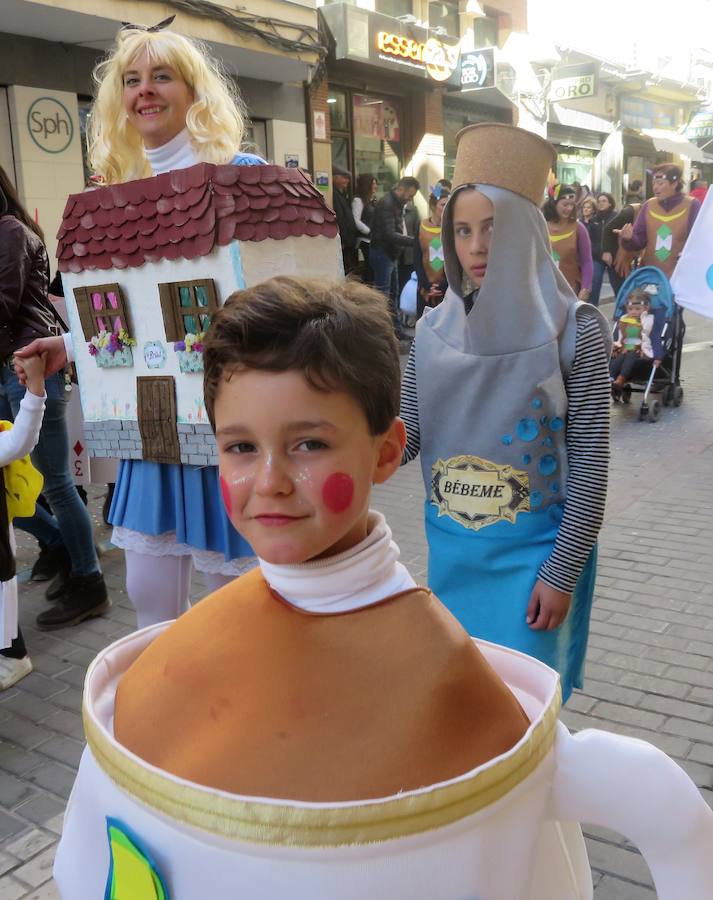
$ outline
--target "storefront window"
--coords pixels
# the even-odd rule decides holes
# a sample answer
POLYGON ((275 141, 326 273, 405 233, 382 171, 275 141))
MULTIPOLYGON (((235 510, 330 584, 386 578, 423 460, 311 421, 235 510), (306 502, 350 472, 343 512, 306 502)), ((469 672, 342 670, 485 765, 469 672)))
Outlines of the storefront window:
POLYGON ((87 131, 93 103, 89 98, 78 97, 78 110, 80 129, 80 138, 83 164, 84 172, 85 184, 87 184, 92 173, 88 161, 87 138, 87 131))
POLYGON ((380 13, 395 18, 413 14, 413 9, 412 0, 376 0, 375 6, 375 10, 380 13))
POLYGON ((558 151, 557 168, 557 178, 560 183, 569 184, 576 182, 591 188, 593 183, 593 173, 595 154, 592 150, 567 148, 567 151, 558 151))
POLYGON ((446 179, 452 180, 455 166, 456 142, 456 137, 459 131, 469 125, 489 121, 510 123, 509 113, 503 110, 501 115, 492 108, 469 109, 464 104, 460 106, 444 106, 444 148, 445 152, 444 169, 444 175, 446 179))
POLYGON ((353 98, 353 123, 355 178, 361 173, 372 173, 377 179, 380 195, 390 190, 399 179, 402 166, 402 142, 400 109, 392 100, 354 93, 353 98))
POLYGON ((429 5, 429 29, 441 28, 444 29, 445 33, 454 37, 460 37, 460 32, 459 15, 457 3, 441 2, 431 2, 429 5))
POLYGON ((480 48, 493 46, 497 46, 498 40, 498 25, 496 19, 489 17, 482 17, 474 20, 473 26, 475 47, 480 48))
POLYGON ((265 159, 268 160, 267 145, 267 124, 265 120, 253 119, 247 127, 245 137, 245 146, 252 152, 256 153, 265 159))
POLYGON ((330 89, 327 100, 330 118, 330 126, 332 131, 345 131, 349 129, 348 115, 347 96, 346 91, 330 89))

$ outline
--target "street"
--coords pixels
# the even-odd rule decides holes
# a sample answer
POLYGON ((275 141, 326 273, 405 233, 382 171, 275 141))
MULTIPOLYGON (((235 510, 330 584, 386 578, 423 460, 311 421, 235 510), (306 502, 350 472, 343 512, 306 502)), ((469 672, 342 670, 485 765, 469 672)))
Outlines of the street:
MULTIPOLYGON (((638 422, 638 394, 629 406, 615 405, 612 420, 612 461, 606 519, 601 537, 598 576, 584 690, 573 695, 562 717, 571 730, 596 727, 647 739, 675 758, 695 781, 710 804, 713 799, 713 497, 713 322, 687 313, 687 335, 682 367, 684 402, 680 408, 665 408, 658 423, 638 422)), ((99 519, 103 490, 92 488, 90 495, 98 542, 104 549, 102 563, 113 602, 109 616, 48 634, 32 628, 36 614, 46 607, 43 584, 20 585, 21 622, 35 671, 0 698, 0 900, 47 900, 58 896, 51 880, 52 858, 82 748, 81 689, 86 668, 97 651, 134 628, 134 614, 123 588, 123 553, 108 546, 110 531, 99 519)), ((654 894, 646 865, 633 847, 615 833, 585 827, 597 900, 652 900, 654 894)), ((406 564, 418 580, 425 580, 426 552, 421 522, 423 490, 418 462, 400 470, 392 480, 376 491, 374 505, 385 513, 406 564)), ((18 571, 27 573, 36 553, 34 542, 18 532, 18 571)), ((194 598, 201 597, 201 585, 196 578, 194 598)), ((602 308, 610 315, 611 302, 602 308)))

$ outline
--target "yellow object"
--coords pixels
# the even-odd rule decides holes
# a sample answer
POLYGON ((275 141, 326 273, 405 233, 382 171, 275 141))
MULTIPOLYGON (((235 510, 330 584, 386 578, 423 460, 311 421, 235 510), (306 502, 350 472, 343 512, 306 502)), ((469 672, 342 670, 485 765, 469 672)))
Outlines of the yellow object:
POLYGON ((109 900, 168 900, 168 896, 159 876, 150 861, 115 820, 110 822, 108 828, 111 859, 111 867, 109 875, 109 882, 105 896, 109 900))
MULTIPOLYGON (((16 517, 29 517, 34 515, 36 502, 43 486, 43 477, 33 465, 28 454, 21 459, 12 462, 5 466, 3 471, 8 512, 8 518, 10 522, 16 517)), ((0 419, 0 431, 7 431, 12 429, 12 423, 0 419)))

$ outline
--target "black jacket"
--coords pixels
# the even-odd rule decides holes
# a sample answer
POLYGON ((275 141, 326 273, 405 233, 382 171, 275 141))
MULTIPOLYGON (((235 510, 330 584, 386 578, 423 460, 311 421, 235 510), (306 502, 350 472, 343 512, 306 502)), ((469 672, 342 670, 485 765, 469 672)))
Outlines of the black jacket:
POLYGON ((602 252, 608 252, 615 258, 619 246, 618 236, 614 232, 622 229, 625 224, 633 224, 639 209, 640 205, 633 205, 629 204, 624 206, 621 210, 608 220, 605 226, 602 244, 602 252))
POLYGON ((403 248, 413 248, 415 244, 415 239, 403 233, 403 203, 391 190, 377 202, 371 228, 371 248, 378 247, 384 250, 391 260, 396 260, 403 248))
POLYGON ((0 217, 0 326, 10 326, 13 339, 13 350, 23 347, 36 338, 48 336, 54 332, 55 319, 48 296, 49 266, 46 250, 39 237, 15 217, 10 214, 0 217))
POLYGON ((603 212, 596 212, 585 226, 589 234, 591 244, 593 260, 600 261, 603 253, 606 249, 604 246, 604 237, 607 225, 616 215, 616 211, 610 209, 603 212))
POLYGON ((333 203, 339 229, 340 237, 343 251, 356 248, 357 236, 357 231, 350 203, 345 193, 336 188, 333 190, 333 203))

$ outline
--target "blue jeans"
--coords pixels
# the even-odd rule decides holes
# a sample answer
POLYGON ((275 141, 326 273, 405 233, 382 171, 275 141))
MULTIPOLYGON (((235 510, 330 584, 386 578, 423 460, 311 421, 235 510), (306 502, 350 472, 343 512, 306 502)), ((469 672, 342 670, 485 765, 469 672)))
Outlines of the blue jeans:
POLYGON ((601 260, 593 260, 593 273, 591 293, 589 302, 593 305, 598 307, 603 280, 605 271, 608 272, 609 280, 616 297, 616 295, 624 280, 617 274, 613 268, 607 265, 601 260))
MULTIPOLYGON (((60 372, 44 381, 47 396, 45 413, 37 445, 31 455, 34 464, 44 477, 43 493, 54 511, 54 517, 37 504, 34 517, 28 518, 16 518, 13 524, 29 533, 44 545, 57 546, 64 544, 70 556, 73 576, 85 576, 100 572, 95 552, 91 518, 76 489, 71 471, 66 420, 69 395, 64 388, 64 375, 60 372)), ((25 391, 10 364, 0 367, 0 380, 15 418, 25 391)))
POLYGON ((374 275, 374 286, 387 296, 396 333, 399 335, 401 331, 400 321, 398 315, 398 260, 392 260, 382 247, 371 244, 369 260, 374 275))

